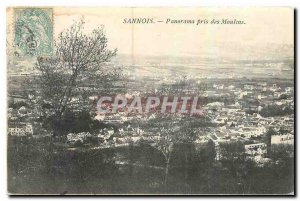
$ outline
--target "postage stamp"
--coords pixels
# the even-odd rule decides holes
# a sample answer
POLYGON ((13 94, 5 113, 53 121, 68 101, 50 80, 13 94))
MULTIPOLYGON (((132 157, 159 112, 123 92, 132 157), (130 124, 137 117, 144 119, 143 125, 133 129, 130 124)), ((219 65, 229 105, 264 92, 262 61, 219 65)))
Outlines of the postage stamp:
POLYGON ((53 46, 53 12, 52 8, 14 8, 15 31, 14 35, 15 53, 18 56, 31 56, 48 55, 52 54, 53 46))

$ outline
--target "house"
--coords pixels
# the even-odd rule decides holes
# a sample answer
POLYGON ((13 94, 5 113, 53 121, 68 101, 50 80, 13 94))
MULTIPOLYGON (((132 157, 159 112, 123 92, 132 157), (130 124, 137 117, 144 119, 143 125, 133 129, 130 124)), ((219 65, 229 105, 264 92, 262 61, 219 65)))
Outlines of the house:
POLYGON ((14 103, 25 102, 27 99, 25 97, 18 95, 12 95, 8 98, 14 103))
POLYGON ((223 107, 224 105, 224 103, 222 102, 211 102, 213 103, 209 103, 206 105, 208 108, 209 109, 219 109, 223 107))
POLYGON ((80 133, 69 133, 67 136, 67 141, 72 143, 79 142, 83 143, 88 137, 91 137, 91 134, 88 132, 82 132, 80 133))
POLYGON ((279 86, 278 88, 276 84, 272 84, 274 85, 271 87, 270 86, 270 91, 275 92, 282 90, 281 89, 279 86))
POLYGON ((98 115, 94 117, 95 120, 102 121, 105 119, 105 115, 103 114, 96 114, 98 115))
POLYGON ((107 124, 120 123, 120 124, 124 123, 123 119, 119 116, 105 116, 105 118, 103 120, 104 123, 107 124))
POLYGON ((289 144, 293 145, 294 143, 294 135, 288 134, 284 135, 272 135, 271 138, 271 143, 272 145, 277 144, 289 144))
POLYGON ((232 85, 231 85, 227 87, 228 90, 232 90, 236 87, 232 85))
POLYGON ((111 136, 115 133, 113 128, 103 128, 105 129, 101 129, 99 134, 97 136, 100 140, 105 141, 106 141, 111 138, 111 136))
POLYGON ((259 143, 255 144, 251 144, 245 145, 245 153, 252 156, 261 155, 266 154, 267 152, 267 147, 266 143, 259 143))
POLYGON ((224 116, 219 116, 214 120, 212 121, 215 123, 220 124, 224 124, 228 121, 228 117, 224 116))
POLYGON ((267 83, 266 82, 260 82, 256 84, 259 86, 265 86, 263 87, 267 86, 267 83))
POLYGON ((263 157, 260 155, 256 155, 258 156, 254 156, 253 158, 250 158, 255 162, 258 167, 262 167, 266 165, 267 164, 269 164, 272 160, 269 158, 263 157))
POLYGON ((224 89, 224 84, 221 84, 217 85, 219 84, 215 84, 214 83, 213 88, 221 90, 224 89))
POLYGON ((286 87, 285 90, 285 92, 290 94, 294 92, 294 87, 286 87))
POLYGON ((17 124, 9 126, 8 130, 8 134, 12 136, 32 136, 33 134, 33 128, 31 124, 17 124))
POLYGON ((196 145, 197 144, 207 143, 209 140, 209 138, 207 136, 203 135, 199 135, 195 141, 196 145))
POLYGON ((238 95, 238 99, 242 99, 246 97, 251 97, 252 93, 253 92, 247 91, 239 91, 238 95))
POLYGON ((242 132, 243 135, 246 136, 250 138, 251 137, 257 137, 262 135, 266 132, 266 128, 262 126, 260 127, 243 127, 239 128, 239 131, 242 132))
POLYGON ((245 86, 244 84, 244 89, 247 90, 253 90, 254 88, 254 86, 250 84, 246 84, 245 86))

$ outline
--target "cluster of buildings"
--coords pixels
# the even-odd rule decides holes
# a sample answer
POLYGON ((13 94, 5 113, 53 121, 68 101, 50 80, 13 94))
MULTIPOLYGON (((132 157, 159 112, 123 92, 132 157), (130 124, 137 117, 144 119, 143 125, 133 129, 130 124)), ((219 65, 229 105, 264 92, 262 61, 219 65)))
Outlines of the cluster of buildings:
MULTIPOLYGON (((276 84, 258 81, 246 81, 244 83, 233 81, 225 84, 219 82, 206 84, 204 91, 197 92, 202 102, 202 106, 203 114, 213 126, 200 126, 194 131, 199 133, 195 143, 204 143, 209 141, 213 141, 218 152, 220 144, 224 143, 243 142, 245 146, 244 153, 254 160, 260 163, 268 161, 266 157, 267 145, 265 139, 266 133, 272 130, 270 145, 276 145, 280 144, 287 145, 294 145, 294 88, 291 83, 281 81, 276 84)), ((102 144, 125 144, 129 142, 137 142, 141 140, 150 140, 154 137, 159 137, 159 133, 153 128, 144 128, 136 125, 142 122, 144 124, 153 119, 157 118, 158 113, 140 114, 127 114, 126 111, 120 111, 115 114, 98 114, 95 119, 107 125, 106 128, 101 129, 92 133, 85 132, 77 133, 69 133, 66 139, 68 143, 80 142, 85 143, 91 139, 97 142, 98 147, 102 144), (114 125, 110 129, 109 125, 114 125)), ((12 136, 25 136, 34 135, 32 122, 36 117, 36 113, 30 110, 25 106, 16 109, 8 108, 8 117, 9 121, 8 130, 8 134, 12 136)), ((190 84, 188 88, 182 90, 187 94, 191 93, 195 95, 197 84, 190 84)), ((174 114, 173 117, 175 122, 184 118, 184 114, 174 114)), ((126 95, 134 96, 141 95, 142 92, 134 91, 126 95)), ((12 97, 14 103, 25 100, 19 97, 12 97)), ((217 152, 217 161, 221 158, 222 154, 217 152)), ((151 90, 159 96, 159 90, 151 90)), ((95 96, 89 98, 95 102, 95 96)))
POLYGON ((245 149, 244 153, 247 155, 248 159, 254 160, 259 165, 263 165, 269 162, 271 160, 265 156, 267 156, 267 150, 266 136, 267 132, 273 131, 271 137, 269 146, 276 145, 294 145, 294 88, 289 86, 283 87, 278 86, 275 84, 269 85, 265 82, 257 83, 246 84, 237 88, 234 85, 224 86, 224 84, 219 85, 215 84, 212 88, 216 90, 213 94, 220 94, 216 91, 221 90, 221 93, 228 94, 232 99, 234 103, 230 104, 225 104, 221 101, 209 103, 204 107, 204 111, 217 126, 209 131, 206 135, 199 136, 196 142, 201 143, 211 140, 214 142, 217 154, 216 159, 219 160, 222 156, 221 150, 219 147, 221 143, 230 143, 239 141, 244 143, 245 149), (284 114, 275 110, 282 110, 289 111, 284 114), (270 110, 274 108, 274 111, 266 112, 264 110, 270 110))

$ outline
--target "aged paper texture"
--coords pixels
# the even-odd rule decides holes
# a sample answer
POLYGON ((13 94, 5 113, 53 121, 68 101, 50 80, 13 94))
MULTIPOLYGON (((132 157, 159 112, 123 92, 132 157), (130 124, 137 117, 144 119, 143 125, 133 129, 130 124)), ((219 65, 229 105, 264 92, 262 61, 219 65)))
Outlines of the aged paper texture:
POLYGON ((12 7, 7 9, 7 101, 7 146, 8 193, 14 195, 45 195, 49 194, 68 195, 120 194, 141 195, 171 195, 175 194, 194 195, 294 195, 294 46, 294 10, 286 7, 227 8, 154 8, 12 7))

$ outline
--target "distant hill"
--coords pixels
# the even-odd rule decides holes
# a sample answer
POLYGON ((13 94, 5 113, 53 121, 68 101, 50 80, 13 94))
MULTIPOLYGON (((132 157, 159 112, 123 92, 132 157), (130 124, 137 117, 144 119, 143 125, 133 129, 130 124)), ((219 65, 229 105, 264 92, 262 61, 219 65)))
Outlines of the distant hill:
MULTIPOLYGON (((292 79, 294 74, 294 49, 293 45, 287 45, 269 44, 257 47, 253 46, 237 44, 227 44, 223 46, 211 47, 207 49, 203 49, 203 53, 195 55, 184 51, 182 55, 140 55, 118 54, 107 67, 111 65, 121 67, 128 76, 136 78, 148 77, 152 77, 168 79, 173 79, 185 75, 198 78, 221 77, 277 77, 279 78, 284 77, 292 79)), ((8 74, 29 74, 33 73, 33 69, 36 58, 26 58, 11 56, 11 50, 6 52, 10 55, 8 58, 8 63, 7 70, 8 74)))

